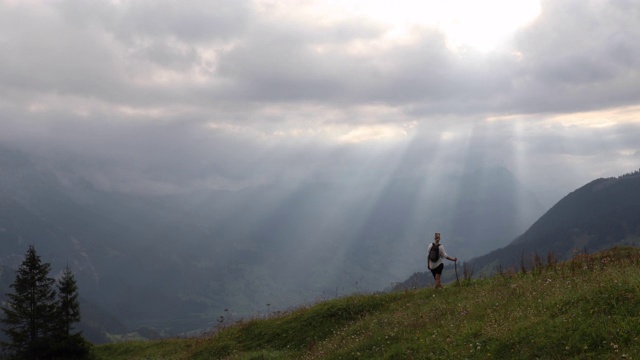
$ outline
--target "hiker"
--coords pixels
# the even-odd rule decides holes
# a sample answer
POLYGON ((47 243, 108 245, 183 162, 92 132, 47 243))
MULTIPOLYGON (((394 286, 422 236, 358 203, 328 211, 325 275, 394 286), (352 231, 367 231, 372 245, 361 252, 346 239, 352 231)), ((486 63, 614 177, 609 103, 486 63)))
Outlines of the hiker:
POLYGON ((435 233, 434 242, 428 246, 428 267, 431 271, 434 277, 435 281, 435 288, 437 289, 442 287, 441 282, 441 275, 444 267, 443 258, 445 258, 451 261, 457 261, 457 258, 452 258, 448 256, 445 250, 443 245, 440 244, 440 233, 435 233))

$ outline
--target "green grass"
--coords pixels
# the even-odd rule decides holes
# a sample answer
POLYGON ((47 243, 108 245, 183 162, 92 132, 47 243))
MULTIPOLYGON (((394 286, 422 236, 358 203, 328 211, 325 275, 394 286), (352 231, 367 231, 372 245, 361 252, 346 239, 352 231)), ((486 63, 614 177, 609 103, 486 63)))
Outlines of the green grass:
POLYGON ((508 271, 490 278, 451 284, 440 290, 426 289, 396 293, 352 296, 320 303, 314 306, 301 308, 276 318, 250 320, 223 329, 212 335, 185 339, 127 342, 93 347, 96 359, 398 359, 507 359, 627 359, 640 358, 640 281, 640 250, 633 248, 617 248, 590 256, 580 255, 562 264, 537 262, 538 266, 527 273, 508 271))

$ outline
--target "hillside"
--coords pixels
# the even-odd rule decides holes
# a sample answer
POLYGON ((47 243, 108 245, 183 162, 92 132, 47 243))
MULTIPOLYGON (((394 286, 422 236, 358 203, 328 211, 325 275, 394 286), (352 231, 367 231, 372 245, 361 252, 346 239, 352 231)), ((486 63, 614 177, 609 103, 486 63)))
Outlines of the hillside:
MULTIPOLYGON (((505 246, 457 265, 462 269, 466 268, 476 276, 490 275, 501 269, 529 267, 535 256, 545 257, 550 254, 560 260, 570 259, 575 252, 593 252, 621 245, 640 245, 640 170, 622 176, 595 180, 570 193, 558 202, 522 234, 505 246)), ((431 273, 424 271, 415 273, 407 279, 394 285, 394 289, 407 289, 428 286, 433 282, 431 273)), ((451 281, 455 278, 453 265, 447 264, 443 276, 446 281, 451 281)), ((460 256, 454 252, 448 251, 453 256, 460 256)))
POLYGON ((597 179, 572 192, 563 198, 531 226, 528 230, 504 247, 468 261, 468 265, 481 273, 493 272, 498 264, 504 268, 521 266, 522 262, 529 263, 534 253, 545 257, 549 252, 559 259, 569 259, 574 252, 593 252, 619 245, 640 245, 640 172, 636 171, 616 178, 597 179))
POLYGON ((332 300, 264 319, 253 319, 223 328, 211 335, 194 338, 130 342, 97 346, 93 349, 98 359, 259 359, 428 359, 435 358, 470 359, 595 358, 604 359, 635 358, 640 352, 640 252, 638 248, 623 247, 588 255, 580 254, 564 263, 542 261, 529 272, 507 272, 480 280, 462 280, 437 291, 432 288, 391 293, 353 296, 332 300))

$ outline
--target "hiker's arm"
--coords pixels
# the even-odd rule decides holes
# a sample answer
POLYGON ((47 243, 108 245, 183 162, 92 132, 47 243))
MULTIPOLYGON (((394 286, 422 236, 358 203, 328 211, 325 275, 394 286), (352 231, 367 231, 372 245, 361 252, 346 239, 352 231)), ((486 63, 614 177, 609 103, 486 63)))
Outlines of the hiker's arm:
POLYGON ((455 261, 453 262, 457 261, 457 258, 453 258, 447 255, 446 258, 447 259, 451 261, 455 261))

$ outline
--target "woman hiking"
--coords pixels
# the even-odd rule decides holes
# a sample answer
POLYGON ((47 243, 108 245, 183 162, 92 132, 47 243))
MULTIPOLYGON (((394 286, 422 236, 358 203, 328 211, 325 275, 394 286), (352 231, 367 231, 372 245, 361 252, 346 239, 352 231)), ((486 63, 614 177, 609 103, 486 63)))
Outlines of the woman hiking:
POLYGON ((440 233, 435 233, 434 242, 429 245, 428 250, 428 267, 431 271, 434 277, 435 281, 435 288, 437 289, 442 287, 441 282, 441 275, 444 267, 443 258, 452 261, 457 261, 457 258, 452 258, 448 256, 445 250, 443 245, 440 244, 440 233))

